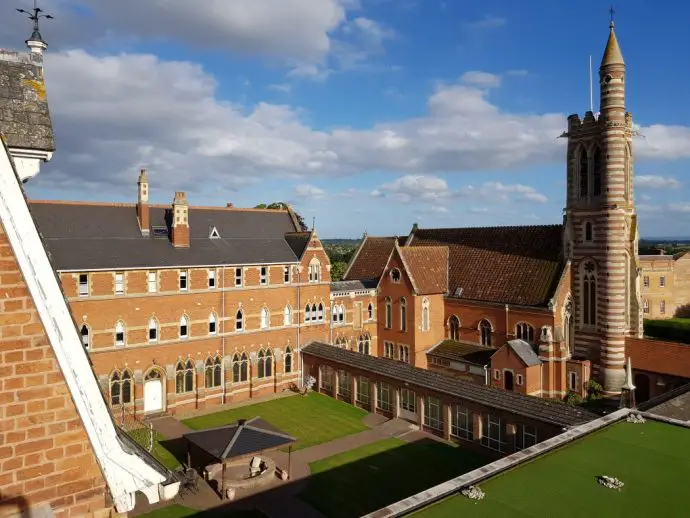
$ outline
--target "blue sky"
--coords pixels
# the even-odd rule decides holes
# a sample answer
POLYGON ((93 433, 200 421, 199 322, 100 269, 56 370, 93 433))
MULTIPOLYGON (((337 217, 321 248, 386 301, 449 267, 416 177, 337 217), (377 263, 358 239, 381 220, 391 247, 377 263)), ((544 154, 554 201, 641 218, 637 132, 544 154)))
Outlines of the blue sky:
MULTIPOLYGON (((466 0, 255 0, 151 1, 43 0, 43 7, 57 17, 41 28, 50 46, 44 70, 59 150, 28 188, 30 197, 134 201, 138 168, 149 167, 153 202, 170 203, 175 190, 186 190, 191 204, 248 206, 279 200, 289 201, 325 237, 359 237, 365 229, 372 235, 406 234, 414 221, 425 227, 560 223, 565 193, 564 143, 555 139, 565 127, 565 116, 589 110, 588 58, 592 55, 595 77, 608 34, 608 4, 592 0, 569 2, 466 0)), ((628 0, 615 13, 616 30, 628 68, 627 103, 643 136, 635 140, 638 209, 642 236, 690 236, 690 106, 688 102, 690 34, 685 27, 690 5, 681 2, 663 11, 642 0, 628 0)), ((0 46, 19 48, 30 26, 4 2, 0 10, 0 46)))

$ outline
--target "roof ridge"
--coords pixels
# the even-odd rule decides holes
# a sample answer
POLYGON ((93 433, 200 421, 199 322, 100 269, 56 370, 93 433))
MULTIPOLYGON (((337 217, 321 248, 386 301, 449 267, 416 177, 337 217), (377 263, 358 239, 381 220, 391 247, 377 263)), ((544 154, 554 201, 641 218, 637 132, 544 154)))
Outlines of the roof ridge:
POLYGON ((501 229, 524 228, 552 228, 563 227, 563 223, 559 223, 555 224, 531 225, 505 225, 483 226, 454 227, 444 227, 422 228, 418 228, 416 232, 423 231, 437 231, 460 230, 467 230, 501 229))

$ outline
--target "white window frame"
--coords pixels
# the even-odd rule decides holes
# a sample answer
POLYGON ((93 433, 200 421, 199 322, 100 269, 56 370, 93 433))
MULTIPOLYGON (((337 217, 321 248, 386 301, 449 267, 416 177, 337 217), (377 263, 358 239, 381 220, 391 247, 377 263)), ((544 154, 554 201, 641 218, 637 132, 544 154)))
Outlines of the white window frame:
POLYGON ((91 344, 90 335, 90 330, 88 325, 85 322, 81 324, 80 331, 80 335, 82 343, 85 349, 89 349, 91 344), (84 334, 83 330, 86 330, 86 334, 84 334))
POLYGON ((283 312, 283 326, 287 327, 292 325, 292 310, 290 306, 286 305, 283 312))
POLYGON ((190 332, 190 320, 186 315, 182 315, 179 321, 179 339, 185 339, 189 338, 190 332))
POLYGON ((443 425, 442 404, 439 398, 435 398, 430 396, 425 396, 424 415, 424 426, 434 430, 443 431, 443 425))
POLYGON ((501 371, 498 369, 494 369, 494 379, 498 381, 501 379, 501 371))
POLYGON ((123 322, 119 321, 116 324, 115 328, 114 345, 117 347, 124 347, 126 343, 126 328, 123 322), (122 334, 122 339, 118 339, 118 334, 122 334))
POLYGON ((665 314, 666 312, 666 301, 661 299, 659 309, 660 307, 660 314, 665 314))
POLYGON ((208 272, 208 288, 210 289, 214 289, 217 287, 216 278, 216 270, 214 269, 209 269, 208 272))
POLYGON ((237 332, 241 332, 245 330, 245 317, 244 312, 242 309, 238 309, 238 310, 235 315, 235 331, 237 332))
POLYGON ((401 297, 399 301, 400 307, 400 331, 403 333, 407 331, 407 302, 405 298, 401 297))
POLYGON ((186 270, 183 270, 179 271, 178 279, 178 283, 179 291, 188 291, 189 289, 189 278, 188 273, 186 270))
POLYGON ((392 342, 385 341, 384 344, 384 357, 388 358, 393 359, 395 354, 395 344, 392 342))
POLYGON ((484 423, 482 441, 481 441, 484 446, 495 451, 503 451, 502 435, 503 436, 501 419, 491 414, 485 414, 483 417, 484 423))
POLYGON ((664 288, 666 285, 666 277, 664 276, 660 276, 659 279, 659 287, 664 288))
POLYGON ((522 374, 517 374, 516 377, 516 385, 521 386, 522 386, 524 381, 523 376, 522 374))
POLYGON ((391 411, 393 406, 391 390, 391 386, 387 383, 379 382, 378 385, 376 407, 384 411, 389 412, 391 411))
POLYGON ((269 274, 269 270, 267 266, 261 266, 260 269, 260 285, 267 285, 268 283, 269 274))
POLYGON ((398 360, 403 362, 406 363, 410 363, 410 354, 409 347, 408 345, 398 344, 398 360))
POLYGON ((421 327, 423 332, 428 332, 430 329, 430 303, 429 299, 425 298, 422 302, 422 318, 421 327))
POLYGON ((391 329, 392 327, 392 301, 390 297, 386 297, 384 302, 385 304, 385 322, 384 324, 386 329, 391 329))
POLYGON ((211 312, 209 316, 208 326, 209 335, 216 335, 218 332, 218 323, 215 312, 211 312), (212 330, 212 326, 213 324, 213 328, 212 330))
POLYGON ((125 291, 125 277, 124 272, 115 272, 115 295, 123 295, 125 291))
POLYGON ((323 302, 322 304, 321 301, 317 307, 317 319, 318 321, 322 321, 324 320, 324 316, 325 310, 324 312, 324 307, 323 302))
POLYGON ((519 444, 516 445, 516 450, 519 451, 526 449, 535 445, 538 443, 538 430, 536 426, 532 426, 522 424, 519 426, 521 434, 519 444))
POLYGON ((412 413, 416 413, 417 405, 417 395, 412 389, 400 388, 400 405, 401 409, 412 413))
POLYGON ((236 267, 235 270, 235 287, 241 287, 243 286, 244 276, 243 274, 244 272, 242 267, 236 267))
POLYGON ((646 314, 650 312, 649 302, 647 299, 643 299, 643 313, 645 313, 646 314))
POLYGON ((470 413, 468 408, 455 404, 451 406, 451 418, 450 435, 455 438, 467 440, 472 440, 473 436, 473 429, 472 414, 470 413))
POLYGON ((148 271, 147 274, 147 287, 148 293, 156 293, 158 288, 157 283, 158 285, 157 272, 155 271, 148 271))
POLYGON ((158 342, 159 338, 158 322, 153 317, 149 319, 148 326, 147 341, 150 343, 154 343, 158 342), (152 329, 154 331, 155 337, 151 339, 151 333, 152 329))
POLYGON ((574 371, 569 371, 568 374, 568 389, 571 391, 578 391, 578 377, 576 372, 574 371))
POLYGON ((270 323, 270 315, 269 311, 267 307, 262 307, 260 311, 260 329, 266 329, 269 327, 270 323))
POLYGON ((291 270, 290 266, 284 266, 283 272, 284 278, 284 284, 289 284, 290 282, 290 270, 291 270))
POLYGON ((78 275, 78 295, 81 297, 85 297, 89 296, 90 292, 89 281, 89 273, 82 273, 78 275))

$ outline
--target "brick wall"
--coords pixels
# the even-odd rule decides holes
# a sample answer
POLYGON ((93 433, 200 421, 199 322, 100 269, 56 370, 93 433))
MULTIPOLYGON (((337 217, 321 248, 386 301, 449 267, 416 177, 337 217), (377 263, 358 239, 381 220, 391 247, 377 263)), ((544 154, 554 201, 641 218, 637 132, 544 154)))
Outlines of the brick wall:
POLYGON ((0 296, 2 307, 0 324, 0 517, 17 514, 30 507, 49 505, 59 517, 107 516, 110 511, 105 483, 89 442, 39 318, 3 229, 0 225, 0 296))

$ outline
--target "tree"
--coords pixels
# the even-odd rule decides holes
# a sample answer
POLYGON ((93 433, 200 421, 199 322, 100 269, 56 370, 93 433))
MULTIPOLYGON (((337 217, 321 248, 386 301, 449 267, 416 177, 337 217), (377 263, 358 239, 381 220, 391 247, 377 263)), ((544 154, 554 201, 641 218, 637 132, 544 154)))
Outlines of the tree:
POLYGON ((332 263, 331 268, 330 275, 331 273, 331 279, 333 282, 337 282, 341 280, 347 268, 347 262, 338 261, 332 263))
MULTIPOLYGON (((274 202, 269 204, 260 204, 254 207, 258 209, 280 210, 284 210, 288 208, 288 204, 281 202, 274 202)), ((302 232, 308 231, 309 229, 304 220, 302 216, 293 210, 299 225, 302 232)))

